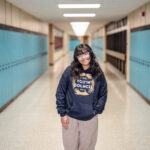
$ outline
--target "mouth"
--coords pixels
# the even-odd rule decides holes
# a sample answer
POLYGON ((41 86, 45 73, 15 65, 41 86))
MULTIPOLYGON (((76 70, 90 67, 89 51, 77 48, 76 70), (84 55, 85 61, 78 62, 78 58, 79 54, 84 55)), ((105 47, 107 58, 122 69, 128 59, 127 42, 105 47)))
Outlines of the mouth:
POLYGON ((87 59, 83 59, 82 62, 88 61, 87 60, 87 59))
POLYGON ((81 63, 87 63, 89 61, 86 59, 81 61, 83 62, 81 63))
POLYGON ((83 61, 88 61, 89 59, 90 58, 87 58, 83 59, 83 61))

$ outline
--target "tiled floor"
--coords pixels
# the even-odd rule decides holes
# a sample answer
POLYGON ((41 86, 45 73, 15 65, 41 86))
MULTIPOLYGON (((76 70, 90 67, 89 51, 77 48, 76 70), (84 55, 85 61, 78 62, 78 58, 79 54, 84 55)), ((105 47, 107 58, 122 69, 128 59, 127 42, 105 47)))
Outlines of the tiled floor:
MULTIPOLYGON (((62 73, 66 67, 70 62, 72 58, 72 53, 68 53, 68 54, 59 60, 57 62, 53 67, 51 67, 23 93, 0 114, 0 150, 64 150, 62 142, 61 125, 60 118, 58 114, 57 115, 55 94, 57 85, 59 80, 62 73)), ((101 67, 105 73, 108 85, 108 97, 105 109, 103 114, 99 115, 99 129, 97 142, 95 150, 150 150, 150 107, 126 82, 120 73, 108 63, 104 64, 100 61, 101 67)))

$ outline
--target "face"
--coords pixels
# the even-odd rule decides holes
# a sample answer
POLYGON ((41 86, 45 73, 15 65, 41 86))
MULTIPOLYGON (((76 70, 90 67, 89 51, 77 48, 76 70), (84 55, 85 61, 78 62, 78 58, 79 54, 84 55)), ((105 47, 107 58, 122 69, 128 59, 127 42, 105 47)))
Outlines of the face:
POLYGON ((90 54, 86 49, 82 49, 83 54, 82 52, 81 54, 77 56, 78 61, 84 66, 86 66, 90 64, 90 59, 91 61, 90 54))

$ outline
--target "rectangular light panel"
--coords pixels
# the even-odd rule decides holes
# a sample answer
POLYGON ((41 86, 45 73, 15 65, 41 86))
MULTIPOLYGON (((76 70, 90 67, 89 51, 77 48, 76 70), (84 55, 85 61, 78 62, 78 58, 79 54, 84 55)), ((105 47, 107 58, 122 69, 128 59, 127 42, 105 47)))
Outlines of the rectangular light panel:
POLYGON ((64 8, 62 9, 67 8, 100 8, 101 5, 99 4, 58 4, 58 8, 64 8))
POLYGON ((94 13, 81 13, 79 14, 65 14, 62 16, 67 17, 95 17, 97 15, 94 13))

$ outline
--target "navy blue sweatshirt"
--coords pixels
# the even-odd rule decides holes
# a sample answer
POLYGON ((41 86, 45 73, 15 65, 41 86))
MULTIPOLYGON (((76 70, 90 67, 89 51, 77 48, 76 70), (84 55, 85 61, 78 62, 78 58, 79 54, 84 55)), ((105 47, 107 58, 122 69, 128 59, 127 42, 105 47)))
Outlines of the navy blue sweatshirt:
POLYGON ((80 75, 80 79, 76 79, 76 81, 71 75, 71 68, 72 67, 68 66, 63 73, 59 81, 56 92, 55 97, 56 95, 56 103, 58 114, 62 117, 66 115, 67 115, 76 119, 81 120, 89 120, 95 116, 95 115, 100 114, 103 112, 107 98, 107 83, 105 77, 103 73, 96 81, 95 77, 92 77, 91 70, 90 68, 86 69, 87 70, 82 69, 82 71, 80 75))

